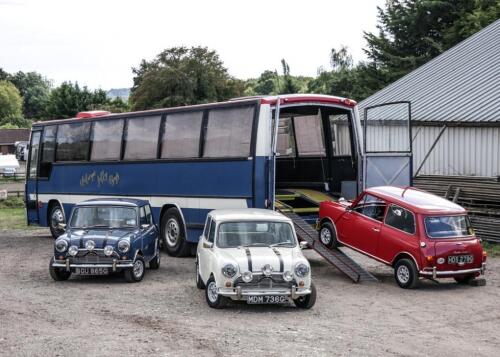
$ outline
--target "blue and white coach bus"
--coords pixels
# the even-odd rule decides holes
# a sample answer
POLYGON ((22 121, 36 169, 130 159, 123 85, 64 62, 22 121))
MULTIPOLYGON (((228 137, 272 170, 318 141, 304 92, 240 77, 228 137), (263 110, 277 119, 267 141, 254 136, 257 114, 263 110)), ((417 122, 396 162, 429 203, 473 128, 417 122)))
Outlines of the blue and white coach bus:
POLYGON ((83 200, 108 196, 118 197, 123 196, 149 200, 162 235, 162 244, 170 255, 182 256, 190 253, 191 243, 197 242, 208 212, 213 209, 254 207, 274 209, 276 197, 296 188, 316 191, 334 197, 352 197, 365 187, 383 184, 407 185, 411 178, 410 117, 407 103, 396 103, 388 110, 386 105, 370 108, 365 113, 366 120, 360 121, 355 101, 339 97, 316 95, 286 95, 275 97, 238 98, 227 102, 127 113, 85 112, 72 119, 37 122, 32 127, 26 185, 27 224, 48 226, 55 237, 63 233, 60 223, 65 223, 73 205, 83 200), (380 140, 378 132, 387 122, 395 139, 380 140))

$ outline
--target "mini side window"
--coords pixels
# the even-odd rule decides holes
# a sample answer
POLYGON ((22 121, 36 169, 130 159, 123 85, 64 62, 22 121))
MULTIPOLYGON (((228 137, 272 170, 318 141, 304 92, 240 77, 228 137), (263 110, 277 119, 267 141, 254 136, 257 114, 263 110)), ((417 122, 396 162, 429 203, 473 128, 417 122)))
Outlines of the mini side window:
POLYGON ((215 234, 216 224, 214 221, 212 221, 210 227, 210 231, 208 239, 208 241, 213 243, 215 238, 215 234))
POLYGON ((140 209, 140 225, 147 224, 148 224, 147 216, 146 215, 145 209, 146 208, 142 207, 140 209))
POLYGON ((206 223, 204 228, 203 235, 206 239, 208 239, 209 229, 210 229, 211 217, 209 216, 207 216, 206 223))
POLYGON ((414 214, 406 209, 395 205, 391 205, 387 213, 385 220, 385 224, 410 234, 415 234, 415 221, 414 214))
POLYGON ((382 200, 377 197, 373 196, 369 194, 365 194, 365 195, 358 203, 353 209, 355 211, 363 215, 376 220, 382 222, 385 213, 386 205, 385 201, 382 200))
POLYGON ((147 206, 144 206, 145 209, 146 221, 149 222, 147 223, 152 225, 153 224, 153 220, 152 216, 151 209, 150 205, 145 205, 147 206))

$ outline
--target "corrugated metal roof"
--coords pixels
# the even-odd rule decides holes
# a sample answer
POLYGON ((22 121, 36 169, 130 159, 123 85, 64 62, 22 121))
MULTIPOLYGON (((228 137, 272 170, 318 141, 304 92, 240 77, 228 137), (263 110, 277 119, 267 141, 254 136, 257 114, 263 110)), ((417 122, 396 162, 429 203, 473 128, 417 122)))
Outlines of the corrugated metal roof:
POLYGON ((360 114, 363 118, 365 107, 393 101, 411 101, 413 121, 440 122, 469 122, 500 123, 500 19, 488 26, 427 63, 359 103, 360 114))

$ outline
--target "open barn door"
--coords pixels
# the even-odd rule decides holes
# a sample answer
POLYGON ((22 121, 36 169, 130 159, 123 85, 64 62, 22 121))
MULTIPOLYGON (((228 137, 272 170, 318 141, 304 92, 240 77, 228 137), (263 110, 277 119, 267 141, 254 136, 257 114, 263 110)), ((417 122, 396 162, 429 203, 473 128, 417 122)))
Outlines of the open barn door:
POLYGON ((364 174, 363 187, 366 188, 376 186, 395 185, 393 186, 410 186, 412 183, 412 170, 411 119, 411 106, 410 102, 405 101, 403 102, 391 102, 365 108, 363 121, 364 135, 364 149, 363 168, 364 174))

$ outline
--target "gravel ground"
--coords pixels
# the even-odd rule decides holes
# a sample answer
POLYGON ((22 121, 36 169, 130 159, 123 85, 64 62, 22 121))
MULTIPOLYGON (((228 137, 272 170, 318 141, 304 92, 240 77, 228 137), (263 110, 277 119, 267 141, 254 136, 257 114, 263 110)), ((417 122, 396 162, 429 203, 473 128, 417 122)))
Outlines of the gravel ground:
POLYGON ((224 310, 213 310, 206 305, 203 292, 195 288, 194 260, 190 258, 170 258, 164 254, 161 268, 157 271, 148 271, 142 283, 126 284, 122 277, 73 278, 66 282, 54 282, 47 272, 53 241, 45 230, 23 231, 4 231, 0 235, 0 355, 32 356, 136 355, 141 354, 169 356, 202 354, 206 356, 237 355, 295 356, 374 355, 498 356, 500 349, 498 334, 500 327, 500 259, 490 259, 484 287, 460 286, 449 280, 438 284, 428 281, 421 283, 419 289, 409 291, 398 288, 389 269, 356 254, 355 258, 379 278, 379 283, 353 284, 312 251, 305 251, 312 264, 313 277, 318 288, 318 302, 312 310, 303 311, 291 306, 249 306, 240 303, 232 304, 224 310))

